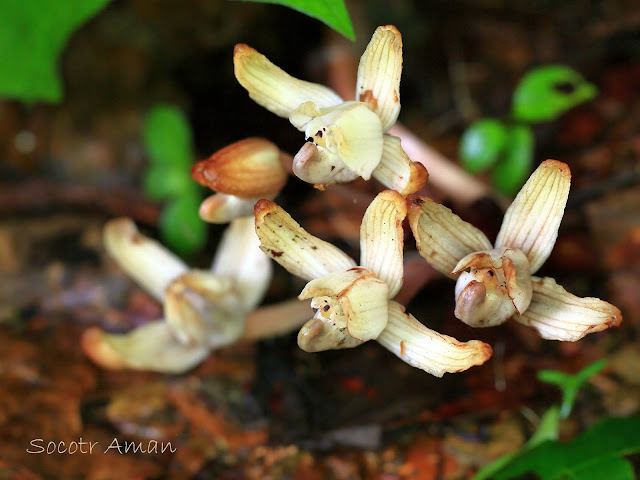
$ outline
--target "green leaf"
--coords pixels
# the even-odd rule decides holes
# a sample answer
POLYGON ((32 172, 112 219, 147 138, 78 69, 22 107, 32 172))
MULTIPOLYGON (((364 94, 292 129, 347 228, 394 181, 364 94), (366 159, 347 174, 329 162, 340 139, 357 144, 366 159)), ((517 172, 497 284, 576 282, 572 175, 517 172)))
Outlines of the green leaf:
POLYGON ((152 109, 145 118, 143 129, 143 141, 151 162, 155 164, 172 165, 179 167, 184 167, 188 170, 193 162, 192 143, 192 132, 188 121, 180 109, 170 105, 159 105, 152 109))
POLYGON ((484 171, 491 167, 497 160, 505 147, 507 138, 506 129, 502 122, 495 119, 487 118, 475 122, 465 131, 461 139, 459 151, 461 162, 465 170, 471 173, 476 173, 484 171))
MULTIPOLYGON (((594 462, 587 463, 575 469, 571 473, 573 478, 577 480, 635 480, 635 473, 632 465, 627 459, 616 457, 598 459, 594 462)), ((558 476, 553 479, 562 480, 567 476, 562 477, 558 476)))
POLYGON ((543 480, 578 479, 614 479, 625 480, 634 478, 632 470, 621 462, 619 457, 640 452, 640 417, 606 418, 586 432, 567 443, 548 441, 526 451, 512 460, 508 465, 489 477, 496 480, 505 480, 516 478, 529 472, 535 473, 543 480), (598 476, 597 472, 607 474, 598 476))
POLYGON ((347 11, 344 0, 245 0, 260 3, 268 3, 286 6, 321 21, 341 34, 351 40, 355 40, 355 36, 351 20, 347 11))
POLYGON ((494 187, 501 193, 505 195, 513 195, 518 192, 528 177, 532 166, 534 150, 534 138, 533 133, 529 127, 525 125, 515 125, 508 129, 505 149, 502 157, 495 166, 492 172, 492 178, 494 187))
POLYGON ((490 478, 516 459, 520 457, 526 452, 534 448, 540 444, 550 440, 557 440, 559 428, 559 407, 551 407, 543 416, 535 433, 526 444, 521 447, 518 451, 504 455, 479 470, 474 476, 472 480, 484 480, 490 478))
POLYGON ((594 362, 573 375, 566 374, 555 370, 541 370, 538 374, 538 379, 544 382, 553 384, 559 387, 562 391, 563 400, 562 401, 562 407, 560 413, 560 418, 567 418, 572 410, 577 394, 580 389, 588 379, 605 368, 607 364, 606 359, 604 359, 594 362))
POLYGON ((532 123, 552 120, 579 104, 592 99, 597 95, 597 89, 594 85, 587 82, 578 72, 564 65, 547 65, 531 70, 521 80, 514 93, 512 108, 512 114, 516 121, 532 123))
POLYGON ((201 199, 199 195, 186 195, 167 205, 162 213, 160 221, 160 228, 163 240, 171 249, 182 255, 188 255, 193 253, 203 247, 206 242, 207 234, 207 225, 199 217, 198 212, 201 199))
POLYGON ((77 28, 103 8, 111 0, 82 0, 78 1, 44 0, 0 0, 0 96, 20 100, 31 103, 37 101, 58 102, 62 100, 63 92, 58 65, 59 57, 68 40, 77 28))
POLYGON ((143 189, 148 198, 155 200, 166 200, 178 198, 187 192, 194 190, 199 190, 199 185, 192 179, 188 168, 162 165, 151 165, 145 172, 143 179, 143 189))

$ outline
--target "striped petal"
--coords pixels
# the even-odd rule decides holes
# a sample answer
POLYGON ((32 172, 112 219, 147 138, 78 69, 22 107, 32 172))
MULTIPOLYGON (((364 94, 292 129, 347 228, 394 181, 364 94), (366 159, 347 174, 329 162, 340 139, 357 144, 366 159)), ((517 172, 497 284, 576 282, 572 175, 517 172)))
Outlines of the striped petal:
POLYGON ((287 174, 280 161, 281 153, 276 145, 262 138, 254 138, 245 139, 234 143, 218 151, 208 158, 193 165, 191 172, 193 179, 199 183, 210 188, 215 191, 244 198, 251 198, 277 195, 287 181, 287 174))
POLYGON ((366 102, 370 107, 380 118, 385 132, 396 122, 400 109, 399 88, 402 69, 402 39, 400 33, 393 24, 377 28, 360 60, 358 71, 356 91, 356 97, 359 101, 366 102))
POLYGON ((260 242, 255 232, 255 223, 253 217, 245 217, 234 220, 225 231, 219 244, 213 262, 211 270, 214 275, 230 278, 234 281, 234 287, 241 300, 242 305, 245 311, 250 311, 260 304, 270 283, 272 274, 272 264, 270 260, 260 249, 260 242))
POLYGON ((103 233, 103 240, 106 250, 135 281, 149 293, 159 300, 163 300, 167 286, 177 277, 187 271, 187 267, 180 259, 159 243, 141 234, 131 219, 123 217, 111 220, 105 225, 103 233))
POLYGON ((255 203, 260 199, 258 198, 249 198, 247 199, 221 193, 217 193, 206 198, 201 204, 199 210, 199 215, 202 220, 209 223, 219 224, 228 223, 237 218, 252 216, 255 203))
POLYGON ((294 78, 272 63, 263 55, 245 44, 237 44, 234 50, 234 70, 237 81, 248 91, 250 97, 257 103, 278 116, 286 118, 302 103, 311 101, 320 107, 328 107, 342 103, 342 99, 332 90, 324 86, 294 78))
POLYGON ((261 249, 291 273, 306 280, 322 277, 334 272, 357 266, 354 261, 338 248, 310 234, 305 230, 285 211, 275 203, 262 199, 255 204, 255 217, 256 233, 261 243, 261 249))
POLYGON ((403 281, 403 260, 404 234, 402 223, 407 213, 407 207, 405 199, 397 192, 393 190, 387 190, 378 194, 366 210, 361 226, 360 235, 361 257, 361 265, 370 270, 381 280, 387 283, 389 287, 389 297, 393 298, 400 289, 403 281))
POLYGON ((534 273, 539 269, 549 256, 555 243, 569 193, 571 176, 570 170, 565 163, 554 160, 546 160, 534 172, 522 188, 505 214, 502 226, 496 241, 496 247, 507 247, 521 249, 528 258, 530 265, 530 273, 534 273))
POLYGON ((160 320, 139 327, 126 334, 113 334, 107 333, 96 327, 86 330, 81 339, 82 348, 92 361, 104 368, 115 370, 127 369, 151 371, 176 374, 186 372, 200 363, 209 354, 209 349, 201 346, 186 345, 179 342, 173 334, 171 327, 164 321, 160 320))
POLYGON ((385 134, 383 137, 383 151, 380 163, 373 171, 372 176, 386 187, 397 191, 401 194, 406 196, 424 188, 429 176, 425 167, 420 163, 411 161, 402 148, 400 138, 385 134))
POLYGON ((386 328, 377 339, 378 342, 408 364, 412 366, 423 370, 437 377, 441 377, 446 373, 454 373, 463 371, 474 366, 481 365, 491 357, 493 351, 489 345, 477 340, 472 340, 468 342, 460 342, 454 338, 436 332, 424 326, 410 314, 406 313, 404 307, 396 302, 390 301, 389 306, 389 321, 386 328))
POLYGON ((588 334, 619 326, 622 320, 622 315, 619 309, 608 303, 596 298, 580 298, 568 292, 553 279, 548 277, 541 278, 533 277, 533 296, 528 309, 521 315, 514 316, 517 321, 531 327, 535 328, 542 337, 549 340, 576 341, 588 334))
POLYGON ((409 200, 409 209, 408 214, 410 227, 414 235, 419 252, 435 269, 452 278, 457 278, 457 274, 452 273, 458 262, 467 255, 474 252, 492 249, 492 245, 483 233, 475 227, 461 219, 448 208, 435 202, 427 197, 411 196, 409 200))

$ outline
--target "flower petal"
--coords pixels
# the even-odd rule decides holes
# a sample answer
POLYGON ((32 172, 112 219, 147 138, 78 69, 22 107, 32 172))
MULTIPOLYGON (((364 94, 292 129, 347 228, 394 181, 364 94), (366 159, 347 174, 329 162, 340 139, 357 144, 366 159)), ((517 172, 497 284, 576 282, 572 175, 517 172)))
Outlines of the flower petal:
POLYGON ((365 341, 376 339, 388 323, 388 308, 389 288, 387 284, 373 275, 361 277, 339 294, 339 300, 347 320, 347 331, 354 338, 365 341))
POLYGON ((159 243, 141 234, 131 219, 122 217, 108 221, 103 230, 103 239, 106 250, 135 281, 153 296, 160 300, 164 298, 165 290, 171 281, 183 273, 187 271, 187 267, 180 259, 159 243))
POLYGON ((404 307, 396 302, 392 301, 389 304, 389 321, 386 327, 377 339, 378 342, 408 364, 421 369, 437 377, 441 377, 446 373, 454 373, 463 371, 473 366, 481 365, 491 357, 493 351, 489 345, 477 340, 472 340, 468 342, 461 342, 452 337, 441 334, 427 328, 410 314, 406 313, 404 307))
POLYGON ((548 277, 541 278, 533 277, 533 297, 528 309, 521 315, 514 317, 517 321, 536 329, 543 338, 551 340, 576 341, 588 334, 619 326, 622 320, 622 314, 618 308, 602 300, 595 298, 580 298, 568 292, 553 279, 548 277))
POLYGON ((358 174, 345 165, 340 158, 336 155, 323 148, 319 150, 315 144, 307 141, 295 156, 293 162, 293 172, 297 177, 306 182, 311 183, 318 187, 326 186, 328 184, 349 182, 358 178, 358 174))
POLYGON ((94 362, 102 367, 113 370, 127 369, 155 371, 165 373, 182 373, 192 368, 201 362, 209 353, 209 348, 182 344, 173 335, 171 328, 165 321, 159 320, 139 327, 126 334, 113 334, 107 333, 96 327, 88 329, 81 338, 81 344, 84 351, 94 362))
POLYGON ((272 264, 270 260, 260 249, 260 242, 255 232, 255 223, 253 217, 245 217, 234 220, 225 231, 218 247, 211 269, 213 274, 229 278, 234 281, 235 289, 240 297, 243 308, 247 311, 253 310, 262 300, 270 283, 272 274, 272 264))
POLYGON ((236 293, 233 280, 229 278, 217 276, 205 271, 192 270, 180 276, 168 287, 164 305, 166 320, 173 328, 176 336, 182 343, 215 348, 231 344, 241 336, 245 325, 245 312, 236 293))
POLYGON ((402 38, 400 32, 392 25, 386 25, 377 28, 360 60, 357 79, 356 94, 357 99, 368 104, 372 110, 378 114, 382 123, 383 131, 387 131, 395 122, 400 111, 399 88, 402 69, 402 38))
POLYGON ((235 219, 241 217, 247 217, 252 216, 255 203, 260 199, 258 198, 245 199, 225 194, 219 193, 210 196, 201 203, 199 210, 199 215, 202 220, 209 223, 221 224, 230 222, 235 219))
POLYGON ((554 160, 546 160, 537 168, 522 188, 505 214, 502 226, 496 241, 496 247, 504 247, 517 248, 524 252, 530 263, 530 273, 534 273, 539 269, 549 256, 555 243, 569 193, 571 176, 569 168, 565 163, 554 160))
POLYGON ((457 278, 457 274, 452 273, 460 259, 471 253, 491 249, 492 245, 483 233, 475 227, 461 219, 448 208, 435 202, 427 197, 415 196, 410 196, 408 217, 410 226, 415 238, 419 252, 435 269, 452 278, 457 278))
POLYGON ((281 153, 277 146, 265 139, 254 137, 236 142, 218 151, 208 158, 193 165, 191 172, 193 179, 199 183, 210 188, 214 191, 237 196, 243 198, 251 198, 275 195, 280 191, 287 181, 287 174, 280 161, 281 153))
POLYGON ((456 266, 452 273, 459 274, 455 289, 456 305, 454 315, 467 324, 474 327, 489 327, 499 325, 503 323, 516 313, 525 311, 531 301, 532 289, 527 258, 520 250, 502 248, 481 252, 475 252, 464 257, 456 266))
POLYGON ((272 63, 263 55, 245 44, 237 44, 234 50, 234 70, 237 80, 248 92, 250 96, 255 102, 281 117, 287 118, 294 109, 304 102, 311 101, 321 107, 326 107, 339 104, 343 101, 334 91, 324 86, 294 78, 272 63))
POLYGON ((341 160, 348 167, 366 180, 369 180, 373 171, 380 162, 383 149, 383 133, 379 118, 364 103, 351 101, 333 107, 319 108, 310 102, 300 105, 290 116, 291 123, 299 129, 303 129, 308 140, 313 141, 317 146, 319 151, 324 149, 341 160))
POLYGON ((401 287, 403 280, 403 264, 404 232, 402 223, 407 213, 407 207, 405 199, 397 192, 393 190, 386 190, 377 195, 367 209, 363 218, 360 231, 361 265, 369 269, 381 280, 387 283, 389 287, 389 298, 394 297, 401 287))
POLYGON ((299 301, 315 297, 326 296, 336 296, 346 289, 358 279, 364 276, 373 276, 372 272, 365 268, 359 267, 355 267, 345 270, 333 272, 323 277, 314 279, 307 283, 303 290, 298 297, 299 301))
POLYGON ((310 353, 322 351, 357 347, 363 343, 363 341, 352 337, 347 330, 346 325, 340 325, 323 317, 317 312, 315 317, 310 320, 303 325, 298 335, 297 340, 299 347, 303 350, 310 353))
POLYGON ((322 277, 336 271, 349 269, 356 266, 354 261, 338 248, 310 234, 305 230, 285 211, 275 203, 262 199, 255 204, 255 212, 256 232, 261 242, 261 249, 291 273, 304 279, 309 280, 322 277))
POLYGON ((381 161, 372 173, 373 177, 385 186, 396 191, 405 196, 424 188, 429 176, 425 167, 420 163, 411 161, 402 148, 400 138, 385 134, 383 137, 384 146, 381 161))

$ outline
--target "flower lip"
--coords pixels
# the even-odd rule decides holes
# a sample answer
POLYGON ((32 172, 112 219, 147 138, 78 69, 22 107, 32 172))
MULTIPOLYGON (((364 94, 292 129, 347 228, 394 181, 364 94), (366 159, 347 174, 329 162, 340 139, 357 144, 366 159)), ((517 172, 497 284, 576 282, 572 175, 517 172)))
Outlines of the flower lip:
POLYGON ((516 249, 499 248, 484 252, 478 252, 467 255, 458 264, 452 273, 459 275, 456 285, 456 317, 472 326, 494 326, 503 323, 515 313, 524 312, 531 302, 532 290, 528 261, 524 253, 516 249))

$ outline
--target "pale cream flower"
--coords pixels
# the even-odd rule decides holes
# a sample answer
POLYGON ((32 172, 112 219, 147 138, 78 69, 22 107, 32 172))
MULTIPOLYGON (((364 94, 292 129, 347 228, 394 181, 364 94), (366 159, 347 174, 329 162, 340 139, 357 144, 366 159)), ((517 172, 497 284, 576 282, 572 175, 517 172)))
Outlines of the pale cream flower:
POLYGON ((291 301, 269 307, 255 308, 262 300, 271 279, 272 266, 270 260, 260 251, 251 216, 233 220, 224 234, 210 270, 191 270, 181 260, 157 242, 141 234, 129 218, 120 218, 109 221, 104 228, 104 241, 107 251, 130 276, 149 293, 164 304, 164 318, 139 327, 126 334, 112 334, 95 327, 86 331, 82 339, 83 348, 93 361, 106 368, 149 370, 170 373, 181 373, 200 363, 213 349, 228 345, 242 338, 254 339, 276 335, 297 327, 309 316, 309 306, 291 301))
POLYGON ((519 322, 535 328, 543 338, 570 341, 576 341, 588 334, 619 325, 622 319, 621 312, 614 306, 596 298, 579 298, 569 293, 552 279, 532 276, 548 258, 555 243, 569 193, 571 175, 567 164, 554 160, 547 160, 540 165, 522 188, 507 211, 495 244, 491 244, 481 231, 461 219, 447 208, 425 197, 414 196, 409 199, 409 223, 416 239, 419 252, 433 267, 457 281, 455 291, 456 301, 455 316, 473 327, 485 327, 498 325, 513 317, 519 322))
POLYGON ((437 376, 450 372, 458 372, 483 363, 491 356, 491 347, 479 341, 461 342, 428 329, 404 311, 404 307, 391 300, 401 288, 403 277, 403 235, 402 222, 407 212, 406 201, 397 191, 387 190, 379 194, 367 209, 361 225, 361 257, 360 266, 338 248, 308 233, 286 212, 276 204, 267 200, 260 200, 255 207, 256 232, 260 240, 262 250, 293 274, 309 281, 299 296, 301 300, 310 298, 317 314, 300 329, 297 342, 303 350, 311 352, 355 347, 369 340, 376 340, 407 363, 437 376))
POLYGON ((388 187, 396 190, 405 195, 423 188, 428 176, 426 170, 421 164, 412 162, 401 148, 399 138, 385 134, 396 121, 400 110, 399 87, 402 68, 402 41, 400 33, 393 25, 377 27, 359 62, 355 101, 345 101, 328 87, 293 78, 271 62, 263 55, 245 44, 237 44, 234 50, 234 66, 236 78, 253 100, 277 115, 288 119, 299 130, 305 133, 307 141, 294 158, 293 171, 301 179, 318 186, 350 181, 360 176, 367 180, 372 176, 388 187))
POLYGON ((255 202, 261 198, 274 199, 286 183, 288 175, 282 164, 291 158, 274 144, 264 138, 250 137, 233 143, 214 153, 208 158, 193 165, 191 175, 195 181, 217 192, 203 201, 199 210, 200 219, 210 223, 227 223, 237 218, 251 216, 255 202))

